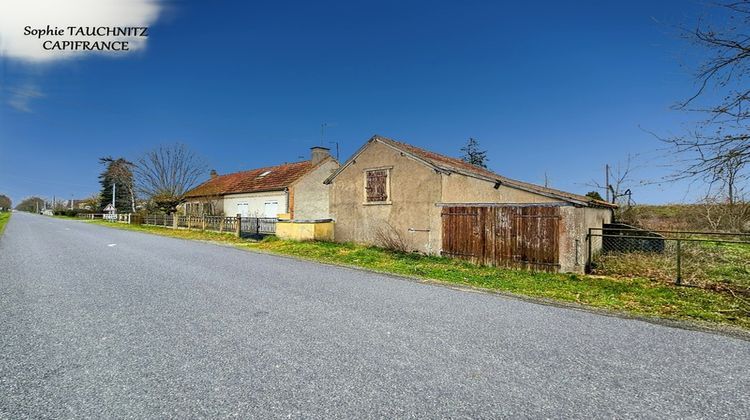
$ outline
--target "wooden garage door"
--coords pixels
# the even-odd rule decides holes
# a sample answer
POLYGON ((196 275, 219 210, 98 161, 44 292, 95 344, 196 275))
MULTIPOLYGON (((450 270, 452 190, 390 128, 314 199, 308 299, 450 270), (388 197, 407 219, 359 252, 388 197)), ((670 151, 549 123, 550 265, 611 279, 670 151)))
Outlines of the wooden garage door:
POLYGON ((560 210, 558 206, 504 206, 494 207, 452 206, 443 208, 442 215, 443 240, 442 247, 442 255, 466 259, 478 264, 549 271, 556 271, 559 267, 560 210))

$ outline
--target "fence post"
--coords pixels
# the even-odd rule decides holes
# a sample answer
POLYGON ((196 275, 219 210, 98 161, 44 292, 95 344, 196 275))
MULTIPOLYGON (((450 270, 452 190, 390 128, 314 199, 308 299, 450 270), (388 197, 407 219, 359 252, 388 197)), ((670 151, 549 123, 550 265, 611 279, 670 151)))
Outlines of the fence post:
POLYGON ((676 245, 676 269, 677 273, 675 281, 676 286, 677 285, 681 285, 682 281, 681 274, 681 241, 677 238, 676 245))
POLYGON ((204 231, 206 230, 206 226, 205 215, 202 215, 201 217, 202 227, 202 231, 204 231))
POLYGON ((131 224, 131 213, 128 213, 127 216, 127 224, 131 224))
POLYGON ((173 213, 172 226, 173 229, 177 230, 179 225, 179 214, 177 213, 173 213))
POLYGON ((585 267, 585 271, 590 274, 592 267, 592 232, 592 228, 588 228, 587 241, 587 259, 585 267))
POLYGON ((237 237, 241 237, 241 214, 237 214, 236 219, 236 235, 237 237))

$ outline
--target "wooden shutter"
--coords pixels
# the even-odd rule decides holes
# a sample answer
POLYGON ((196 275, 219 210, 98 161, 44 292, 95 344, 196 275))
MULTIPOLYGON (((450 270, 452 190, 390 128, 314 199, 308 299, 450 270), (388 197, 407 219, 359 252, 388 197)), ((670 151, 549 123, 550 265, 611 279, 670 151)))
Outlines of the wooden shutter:
POLYGON ((367 202, 382 202, 387 201, 388 197, 387 186, 387 181, 388 171, 384 169, 382 170, 377 170, 367 171, 366 175, 367 187, 366 185, 367 202))

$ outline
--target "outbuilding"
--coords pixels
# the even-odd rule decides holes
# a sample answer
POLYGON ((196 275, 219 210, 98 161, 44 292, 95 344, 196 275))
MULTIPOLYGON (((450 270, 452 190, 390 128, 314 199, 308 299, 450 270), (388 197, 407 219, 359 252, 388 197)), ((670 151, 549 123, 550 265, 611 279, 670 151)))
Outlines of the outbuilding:
POLYGON ((401 142, 375 135, 324 182, 330 185, 330 210, 334 223, 335 241, 380 245, 428 254, 467 259, 480 264, 565 272, 583 272, 588 254, 586 236, 589 228, 601 228, 603 224, 611 222, 615 205, 583 196, 510 179, 464 161, 435 153, 401 142))

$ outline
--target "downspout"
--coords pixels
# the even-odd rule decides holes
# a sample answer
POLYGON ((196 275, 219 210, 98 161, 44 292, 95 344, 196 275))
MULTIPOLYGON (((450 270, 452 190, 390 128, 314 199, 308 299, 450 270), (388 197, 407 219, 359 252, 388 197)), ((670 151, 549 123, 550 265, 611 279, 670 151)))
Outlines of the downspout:
POLYGON ((285 204, 285 213, 288 214, 289 214, 290 210, 290 205, 289 201, 290 196, 289 191, 289 187, 287 187, 284 189, 286 197, 285 204))

